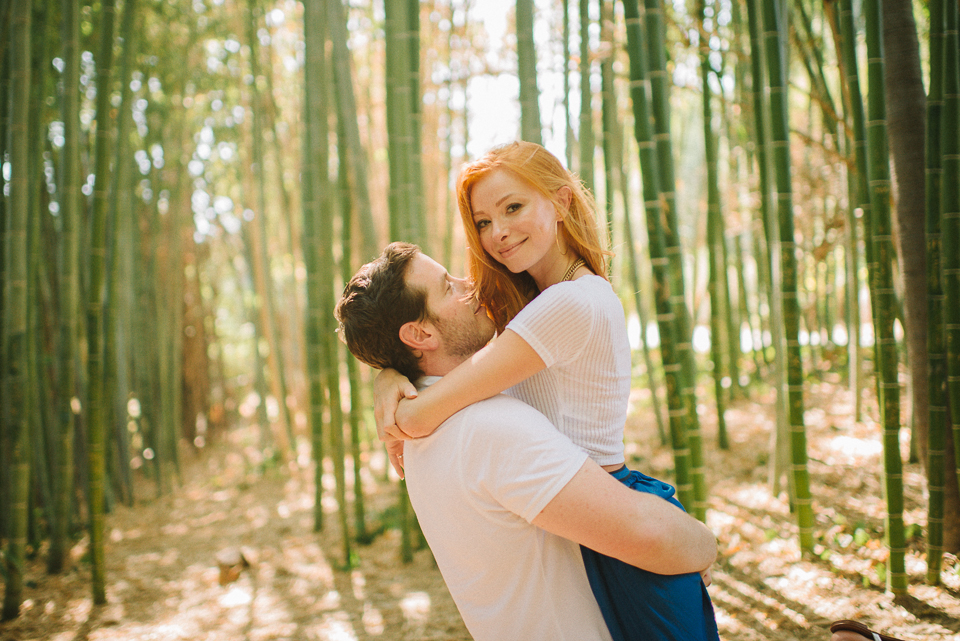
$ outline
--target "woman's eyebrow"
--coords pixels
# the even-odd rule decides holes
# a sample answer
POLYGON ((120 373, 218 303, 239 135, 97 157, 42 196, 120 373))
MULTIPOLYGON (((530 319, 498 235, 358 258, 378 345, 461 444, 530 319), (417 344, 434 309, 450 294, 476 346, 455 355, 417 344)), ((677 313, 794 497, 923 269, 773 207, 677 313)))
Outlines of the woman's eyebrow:
MULTIPOLYGON (((498 200, 494 203, 497 208, 505 201, 515 196, 512 192, 505 195, 498 200)), ((484 215, 484 213, 481 209, 480 211, 474 210, 472 214, 474 218, 480 215, 484 215)))

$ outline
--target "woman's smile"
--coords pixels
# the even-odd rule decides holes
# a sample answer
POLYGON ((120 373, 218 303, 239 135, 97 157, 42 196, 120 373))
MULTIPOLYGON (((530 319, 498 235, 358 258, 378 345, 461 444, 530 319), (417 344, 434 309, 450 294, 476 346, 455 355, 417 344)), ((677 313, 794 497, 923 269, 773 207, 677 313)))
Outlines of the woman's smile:
POLYGON ((505 247, 498 250, 498 252, 503 259, 506 260, 512 256, 516 254, 517 250, 519 250, 526 241, 526 239, 520 241, 511 243, 505 247))

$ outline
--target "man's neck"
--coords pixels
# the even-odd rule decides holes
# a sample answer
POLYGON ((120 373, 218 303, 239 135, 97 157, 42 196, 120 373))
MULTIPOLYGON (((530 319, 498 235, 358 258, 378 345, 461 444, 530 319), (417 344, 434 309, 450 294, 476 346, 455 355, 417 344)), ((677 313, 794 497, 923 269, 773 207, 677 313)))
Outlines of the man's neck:
POLYGON ((469 358, 462 356, 455 356, 447 354, 440 354, 436 352, 428 352, 421 357, 420 364, 425 376, 438 377, 442 377, 446 375, 456 367, 469 358))

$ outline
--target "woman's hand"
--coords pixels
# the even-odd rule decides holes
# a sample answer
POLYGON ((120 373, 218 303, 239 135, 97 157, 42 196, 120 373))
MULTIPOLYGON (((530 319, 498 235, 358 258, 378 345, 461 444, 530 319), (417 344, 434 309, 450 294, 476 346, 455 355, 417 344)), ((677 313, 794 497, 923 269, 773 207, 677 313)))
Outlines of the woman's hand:
POLYGON ((706 587, 709 587, 712 583, 712 577, 710 568, 701 571, 700 574, 703 582, 706 587))
POLYGON ((391 368, 387 368, 381 371, 377 376, 374 382, 374 413, 379 439, 386 442, 386 428, 391 427, 396 428, 396 412, 400 401, 405 398, 416 398, 418 393, 415 387, 407 378, 391 368))
POLYGON ((404 477, 402 461, 403 447, 403 439, 408 438, 396 425, 396 414, 400 401, 405 398, 416 398, 417 390, 409 380, 395 370, 387 368, 381 371, 377 376, 374 382, 374 413, 379 439, 385 443, 390 463, 401 477, 404 477))

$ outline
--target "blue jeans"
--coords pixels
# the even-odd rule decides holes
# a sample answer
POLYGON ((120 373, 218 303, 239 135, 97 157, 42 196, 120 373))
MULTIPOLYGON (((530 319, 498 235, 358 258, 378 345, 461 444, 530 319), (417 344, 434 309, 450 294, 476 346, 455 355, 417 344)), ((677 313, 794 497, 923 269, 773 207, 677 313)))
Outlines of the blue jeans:
MULTIPOLYGON (((665 576, 646 571, 581 546, 586 571, 591 587, 614 641, 720 641, 712 604, 699 573, 665 576)), ((681 503, 676 499, 674 486, 624 467, 611 474, 630 488, 659 496, 683 509, 681 503)))

